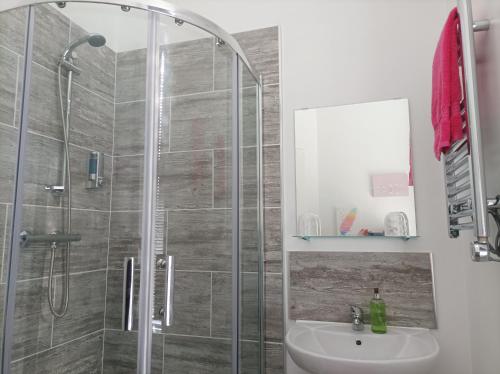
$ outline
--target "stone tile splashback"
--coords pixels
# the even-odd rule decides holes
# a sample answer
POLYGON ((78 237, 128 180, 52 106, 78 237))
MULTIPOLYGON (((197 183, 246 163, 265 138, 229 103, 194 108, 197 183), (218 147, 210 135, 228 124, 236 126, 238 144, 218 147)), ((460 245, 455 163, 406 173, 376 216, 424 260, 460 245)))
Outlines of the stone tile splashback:
POLYGON ((368 306, 373 294, 373 288, 379 287, 387 308, 387 319, 389 325, 417 327, 436 328, 431 257, 430 253, 328 252, 290 252, 290 266, 289 318, 295 320, 309 320, 347 322, 351 321, 349 305, 360 305, 365 312, 365 320, 369 319, 368 306))

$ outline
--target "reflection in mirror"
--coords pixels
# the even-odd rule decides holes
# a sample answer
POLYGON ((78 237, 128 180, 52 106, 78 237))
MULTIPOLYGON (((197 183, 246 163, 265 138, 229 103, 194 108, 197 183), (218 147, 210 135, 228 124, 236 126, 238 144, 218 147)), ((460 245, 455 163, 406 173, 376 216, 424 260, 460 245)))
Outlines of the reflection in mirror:
POLYGON ((410 237, 417 236, 410 143, 409 105, 407 98, 385 101, 301 110, 295 112, 297 234, 302 237, 327 236, 371 236, 410 237))

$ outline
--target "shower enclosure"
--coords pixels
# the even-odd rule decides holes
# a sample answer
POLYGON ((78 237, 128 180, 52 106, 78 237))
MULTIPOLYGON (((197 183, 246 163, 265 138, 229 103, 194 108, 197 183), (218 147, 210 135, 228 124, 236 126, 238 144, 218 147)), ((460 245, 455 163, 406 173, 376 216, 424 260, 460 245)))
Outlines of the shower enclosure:
POLYGON ((46 2, 41 0, 1 0, 0 11, 0 241, 2 245, 0 291, 2 299, 1 361, 2 373, 233 373, 262 373, 263 287, 262 283, 261 86, 259 75, 251 66, 236 40, 210 21, 160 0, 151 0, 149 5, 128 0, 46 2))

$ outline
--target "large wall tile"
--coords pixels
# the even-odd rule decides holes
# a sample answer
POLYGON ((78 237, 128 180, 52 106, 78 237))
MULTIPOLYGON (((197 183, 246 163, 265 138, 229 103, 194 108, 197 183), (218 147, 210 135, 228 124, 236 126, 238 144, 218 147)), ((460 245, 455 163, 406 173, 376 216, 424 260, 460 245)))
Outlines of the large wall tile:
MULTIPOLYGON (((53 344, 57 345, 62 343, 93 332, 102 330, 104 327, 104 315, 106 274, 105 270, 77 274, 70 275, 70 301, 67 313, 63 318, 58 318, 54 320, 53 335, 53 344)), ((58 276, 56 280, 57 286, 57 291, 56 296, 57 300, 61 300, 62 296, 62 286, 65 281, 63 276, 58 276)), ((60 303, 56 303, 56 308, 59 304, 60 303)))
POLYGON ((214 177, 214 208, 230 208, 232 203, 232 152, 229 150, 213 150, 214 164, 214 171, 213 169, 214 177))
POLYGON ((96 374, 101 373, 102 362, 103 338, 102 332, 97 332, 93 334, 88 335, 66 344, 61 345, 43 352, 12 363, 12 374, 96 374))
POLYGON ((264 145, 280 144, 281 133, 280 94, 280 85, 263 86, 263 141, 264 145))
MULTIPOLYGON (((114 155, 120 156, 127 155, 135 155, 144 153, 145 104, 145 101, 135 101, 133 102, 116 104, 115 134, 114 141, 114 155)), ((164 102, 161 111, 162 117, 160 123, 160 128, 159 132, 160 140, 160 152, 169 152, 170 106, 168 97, 164 102)))
MULTIPOLYGON (((64 138, 60 110, 59 95, 57 74, 36 63, 32 63, 32 70, 30 96, 29 117, 29 130, 50 137, 62 140, 64 138)), ((66 86, 66 78, 62 78, 63 85, 66 86)), ((64 87, 63 89, 63 97, 66 97, 64 87)))
POLYGON ((280 164, 280 146, 266 146, 263 150, 263 155, 264 199, 264 207, 279 207, 281 203, 281 187, 280 164))
MULTIPOLYGON (((81 70, 81 74, 75 77, 75 82, 110 101, 114 101, 115 77, 115 63, 116 55, 109 47, 105 46, 97 48, 93 47, 87 43, 80 46, 77 51, 78 55, 77 65, 81 70)), ((71 25, 71 33, 70 40, 74 41, 89 33, 72 22, 71 25)), ((93 33, 96 30, 88 30, 93 33)))
POLYGON ((258 272, 259 266, 260 255, 258 246, 259 242, 259 227, 258 223, 259 213, 257 208, 243 208, 240 212, 240 236, 241 250, 240 255, 241 271, 246 272, 258 272))
POLYGON ((266 272, 277 273, 282 272, 282 241, 281 218, 281 208, 264 208, 264 241, 265 259, 264 264, 266 272))
POLYGON ((115 101, 118 103, 141 100, 145 100, 146 96, 146 65, 147 49, 140 49, 131 51, 119 53, 117 54, 116 83, 116 94, 115 101))
MULTIPOLYGON (((212 300, 212 336, 230 338, 232 330, 232 275, 229 273, 213 273, 212 278, 212 287, 213 291, 212 300)), ((258 277, 256 273, 243 273, 241 277, 242 303, 241 311, 242 316, 241 325, 241 333, 242 339, 249 340, 259 340, 259 314, 258 291, 258 277)))
POLYGON ((112 198, 112 210, 137 210, 142 209, 143 172, 143 156, 113 157, 113 175, 112 198))
POLYGON ((172 96, 211 91, 213 90, 213 37, 171 44, 162 47, 160 52, 165 53, 166 90, 165 95, 172 96))
MULTIPOLYGON (((103 373, 108 374, 136 374, 137 358, 137 343, 138 337, 136 332, 125 332, 113 330, 105 330, 103 373)), ((153 334, 152 364, 151 374, 161 374, 163 361, 163 335, 153 334)))
POLYGON ((165 331, 168 333, 202 336, 206 336, 210 335, 210 315, 211 293, 211 274, 208 272, 189 272, 175 271, 175 278, 174 303, 174 316, 173 318, 174 324, 165 331))
POLYGON ((56 72, 59 61, 64 51, 69 44, 69 20, 61 13, 49 5, 38 5, 34 7, 35 11, 34 42, 33 40, 33 60, 46 68, 56 72))
POLYGON ((138 261, 140 257, 140 252, 142 231, 141 220, 142 216, 142 212, 111 212, 108 265, 108 269, 123 269, 123 261, 125 257, 135 257, 138 261))
POLYGON ((1 63, 0 76, 0 123, 14 126, 16 99, 18 59, 17 55, 6 49, 0 47, 0 59, 1 63))
POLYGON ((242 341, 240 347, 241 347, 240 360, 240 369, 242 374, 253 374, 260 373, 259 369, 260 367, 260 352, 259 345, 258 341, 242 341))
POLYGON ((233 78, 232 67, 233 61, 233 57, 234 53, 229 45, 225 44, 219 46, 215 45, 214 56, 214 90, 221 90, 232 89, 233 78))
POLYGON ((176 270, 198 270, 231 271, 232 252, 231 245, 231 214, 230 210, 188 210, 186 211, 173 211, 168 213, 168 222, 167 249, 170 255, 176 256, 176 270))
POLYGON ((266 273, 264 283, 265 281, 265 341, 280 342, 283 340, 283 291, 282 274, 274 274, 266 273))
POLYGON ((198 151, 194 152, 183 152, 162 154, 158 163, 159 193, 159 209, 185 209, 208 208, 213 207, 213 182, 212 169, 213 163, 211 151, 198 151))
POLYGON ((145 101, 133 101, 135 102, 123 103, 117 103, 115 106, 114 155, 118 156, 129 155, 136 155, 144 153, 144 138, 145 116, 145 101))
POLYGON ((272 27, 268 28, 239 33, 234 35, 237 40, 244 51, 247 58, 258 73, 262 74, 264 86, 265 85, 280 83, 279 72, 279 32, 278 27, 272 27))
POLYGON ((257 91, 255 87, 243 88, 239 98, 241 105, 241 109, 240 109, 242 120, 241 119, 242 142, 242 146, 257 146, 258 124, 259 119, 257 109, 258 102, 257 91))
POLYGON ((167 335, 165 339, 164 357, 165 373, 188 374, 227 374, 231 373, 231 340, 183 336, 167 335))
POLYGON ((114 107, 113 103, 102 98, 91 92, 76 83, 73 87, 73 98, 70 132, 70 143, 96 151, 103 152, 108 155, 112 155, 113 139, 114 107))
POLYGON ((429 253, 334 252, 290 252, 290 280, 289 315, 291 319, 347 322, 351 321, 349 305, 360 305, 365 311, 366 319, 369 319, 368 307, 373 294, 373 288, 378 287, 387 306, 387 319, 389 325, 412 326, 435 328, 436 324, 434 306, 432 268, 429 253))
POLYGON ((5 203, 12 203, 13 195, 14 181, 17 158, 17 150, 18 130, 8 126, 0 125, 0 153, 2 157, 0 161, 0 174, 3 178, 0 178, 0 202, 5 203))
MULTIPOLYGON (((232 199, 232 152, 229 148, 224 150, 214 150, 214 207, 219 208, 230 208, 232 199)), ((258 196, 257 198, 258 184, 257 151, 256 147, 244 147, 241 151, 241 170, 240 168, 242 186, 241 191, 241 206, 245 208, 255 208, 258 204, 258 196)))
POLYGON ((283 345, 280 343, 265 343, 265 374, 284 374, 284 359, 283 345))
MULTIPOLYGON (((214 56, 215 63, 214 66, 214 83, 215 90, 223 90, 232 89, 233 79, 232 69, 233 57, 233 52, 229 47, 225 46, 216 46, 214 56)), ((240 85, 245 88, 252 87, 256 87, 257 81, 250 72, 240 59, 240 66, 241 66, 239 74, 240 80, 240 85)), ((256 74, 261 73, 257 71, 256 74)))
POLYGON ((0 45, 20 55, 24 55, 27 16, 27 7, 25 7, 0 13, 0 30, 3 30, 0 34, 0 45))
POLYGON ((24 173, 24 203, 29 204, 45 206, 60 206, 61 202, 61 197, 46 190, 46 186, 61 184, 62 173, 63 143, 59 141, 34 134, 29 134, 27 141, 26 157, 24 173))
POLYGON ((171 142, 170 147, 172 151, 200 150, 202 149, 225 148, 231 145, 231 141, 232 121, 231 92, 227 91, 219 91, 217 92, 204 93, 172 98, 171 111, 171 142))
POLYGON ((17 282, 16 289, 16 302, 14 322, 14 336, 12 348, 12 354, 14 360, 21 358, 46 349, 50 347, 52 316, 48 308, 47 295, 47 279, 17 282))
POLYGON ((72 210, 72 233, 76 233, 81 234, 81 241, 71 243, 71 257, 70 268, 72 273, 86 271, 102 269, 106 269, 108 252, 109 220, 110 212, 104 212, 85 210, 72 210))

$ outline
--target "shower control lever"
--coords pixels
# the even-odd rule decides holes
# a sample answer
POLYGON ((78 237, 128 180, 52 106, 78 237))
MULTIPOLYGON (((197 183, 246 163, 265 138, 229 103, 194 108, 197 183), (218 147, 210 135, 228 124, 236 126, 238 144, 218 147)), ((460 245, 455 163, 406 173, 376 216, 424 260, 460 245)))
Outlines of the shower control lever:
POLYGON ((53 193, 60 194, 64 193, 65 189, 65 186, 51 185, 47 185, 43 188, 47 191, 49 191, 53 193))

